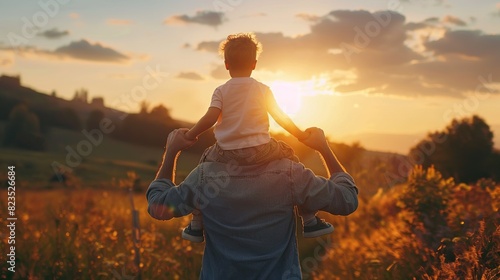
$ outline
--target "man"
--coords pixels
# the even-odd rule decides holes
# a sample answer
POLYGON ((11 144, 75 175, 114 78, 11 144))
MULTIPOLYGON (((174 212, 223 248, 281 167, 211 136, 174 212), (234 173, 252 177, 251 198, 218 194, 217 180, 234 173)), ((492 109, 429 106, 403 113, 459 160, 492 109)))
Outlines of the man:
MULTIPOLYGON (((329 147, 323 131, 317 128, 308 128, 309 137, 302 140, 304 144, 316 150, 321 154, 331 179, 318 176, 301 164, 288 159, 281 159, 268 163, 247 165, 244 160, 234 160, 229 163, 203 162, 192 171, 183 182, 176 186, 174 182, 176 160, 181 151, 194 143, 188 140, 183 129, 175 130, 169 134, 162 163, 154 180, 147 190, 148 212, 154 219, 165 220, 190 214, 194 208, 202 210, 206 240, 200 279, 301 279, 296 239, 294 206, 298 206, 307 211, 313 212, 320 210, 339 215, 349 215, 358 208, 358 191, 352 178, 345 170, 329 147)), ((240 154, 237 158, 244 158, 244 154, 240 154)))

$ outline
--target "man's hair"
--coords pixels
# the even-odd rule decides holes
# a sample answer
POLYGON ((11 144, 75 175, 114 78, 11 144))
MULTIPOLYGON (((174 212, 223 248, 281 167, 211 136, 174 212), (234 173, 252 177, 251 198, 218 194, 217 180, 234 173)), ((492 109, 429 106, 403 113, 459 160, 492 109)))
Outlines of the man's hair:
POLYGON ((226 40, 221 43, 219 49, 220 54, 224 57, 225 61, 234 69, 245 69, 252 68, 253 64, 262 50, 262 45, 256 40, 255 34, 251 33, 240 33, 229 35, 226 40))

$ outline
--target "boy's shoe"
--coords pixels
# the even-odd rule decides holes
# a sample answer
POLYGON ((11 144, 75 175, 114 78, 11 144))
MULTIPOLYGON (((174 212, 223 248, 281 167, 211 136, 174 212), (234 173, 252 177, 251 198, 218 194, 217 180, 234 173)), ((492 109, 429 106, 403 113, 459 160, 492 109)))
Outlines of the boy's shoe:
POLYGON ((196 243, 201 243, 205 240, 204 239, 203 229, 197 230, 192 229, 190 223, 182 232, 182 238, 189 240, 196 243))
POLYGON ((329 223, 324 221, 324 220, 317 217, 316 218, 317 222, 315 225, 311 226, 304 226, 303 229, 304 230, 303 235, 306 238, 312 238, 327 234, 328 234, 334 231, 334 227, 329 223))

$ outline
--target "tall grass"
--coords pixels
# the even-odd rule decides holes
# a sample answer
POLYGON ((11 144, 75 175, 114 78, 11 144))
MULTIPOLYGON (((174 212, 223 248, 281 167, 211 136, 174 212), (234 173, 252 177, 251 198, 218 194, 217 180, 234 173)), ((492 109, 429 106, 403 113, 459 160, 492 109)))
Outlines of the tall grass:
MULTIPOLYGON (((17 192, 18 207, 17 211, 19 218, 16 235, 16 255, 17 261, 15 274, 8 272, 6 266, 2 266, 3 279, 121 279, 133 279, 124 277, 138 276, 138 271, 134 264, 134 249, 132 237, 132 222, 130 205, 126 191, 103 191, 87 189, 74 191, 60 190, 17 192)), ((180 238, 179 230, 182 225, 187 223, 187 219, 177 219, 169 222, 153 221, 146 212, 146 201, 143 193, 135 195, 136 208, 139 209, 141 226, 141 270, 143 279, 197 279, 201 263, 202 245, 195 245, 180 238)), ((6 237, 2 241, 2 252, 6 251, 6 237)))
POLYGON ((410 175, 407 185, 397 187, 385 192, 381 191, 369 200, 362 204, 358 210, 349 220, 350 234, 343 235, 339 246, 332 248, 323 262, 314 274, 316 279, 483 279, 500 279, 500 185, 488 180, 482 180, 473 185, 457 184, 450 179, 444 178, 432 168, 425 170, 417 166, 410 175))
MULTIPOLYGON (((348 218, 319 214, 334 224, 336 230, 330 237, 319 239, 302 239, 298 234, 303 274, 306 279, 500 279, 500 186, 490 180, 482 180, 472 185, 457 184, 452 180, 444 178, 433 169, 425 170, 416 167, 407 184, 398 186, 386 191, 380 191, 372 197, 363 201, 356 213, 348 218)), ((162 222, 150 218, 146 210, 146 200, 143 192, 133 194, 135 206, 138 210, 141 230, 140 251, 141 261, 138 269, 134 262, 135 250, 133 240, 132 215, 127 189, 133 182, 131 175, 129 179, 119 182, 116 188, 88 189, 17 190, 16 274, 9 273, 5 265, 1 266, 1 279, 139 279, 139 275, 144 279, 198 279, 204 245, 194 244, 180 238, 180 229, 188 223, 189 217, 162 222)), ((5 201, 0 201, 0 222, 5 225, 6 209, 5 201)), ((7 236, 1 232, 0 252, 7 252, 7 236)))

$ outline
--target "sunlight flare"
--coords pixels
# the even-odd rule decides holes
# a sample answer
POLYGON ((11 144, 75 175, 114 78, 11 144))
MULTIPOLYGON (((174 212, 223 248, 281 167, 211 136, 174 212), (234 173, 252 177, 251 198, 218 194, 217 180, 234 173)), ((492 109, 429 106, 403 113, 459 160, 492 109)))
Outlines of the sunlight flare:
POLYGON ((285 81, 277 80, 269 84, 278 104, 283 111, 290 116, 296 116, 303 108, 303 97, 324 94, 332 95, 332 91, 326 87, 327 82, 325 78, 318 79, 314 79, 303 81, 285 81))

